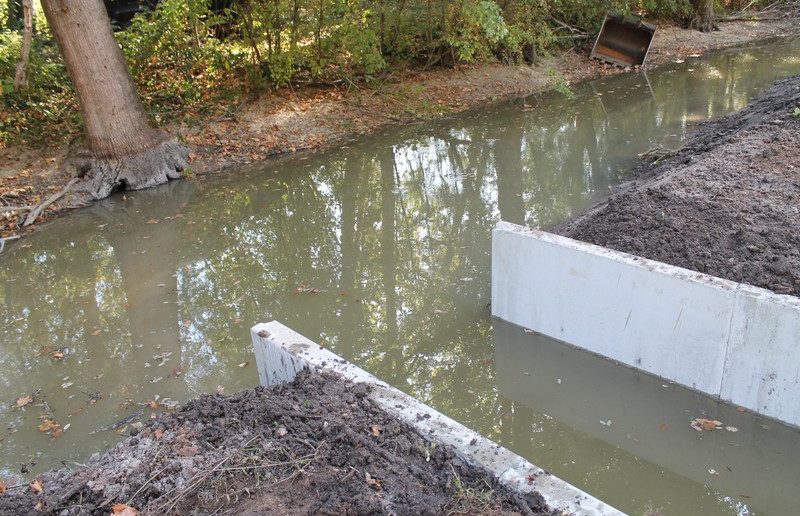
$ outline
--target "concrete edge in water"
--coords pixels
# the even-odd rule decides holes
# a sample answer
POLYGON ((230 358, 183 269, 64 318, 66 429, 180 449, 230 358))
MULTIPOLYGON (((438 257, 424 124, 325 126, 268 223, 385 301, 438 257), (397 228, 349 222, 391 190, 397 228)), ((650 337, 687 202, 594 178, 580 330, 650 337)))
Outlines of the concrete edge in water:
POLYGON ((800 299, 579 241, 501 221, 494 229, 492 239, 492 315, 501 319, 699 391, 794 426, 800 423, 800 340, 800 299))
POLYGON ((487 471, 497 477, 500 483, 520 493, 535 491, 541 494, 549 506, 565 514, 609 516, 623 513, 566 482, 546 472, 517 455, 393 387, 276 321, 254 325, 250 330, 261 384, 269 387, 292 381, 298 372, 306 368, 319 372, 332 371, 353 382, 368 384, 372 387, 370 397, 382 409, 413 427, 430 441, 451 446, 460 458, 487 471))

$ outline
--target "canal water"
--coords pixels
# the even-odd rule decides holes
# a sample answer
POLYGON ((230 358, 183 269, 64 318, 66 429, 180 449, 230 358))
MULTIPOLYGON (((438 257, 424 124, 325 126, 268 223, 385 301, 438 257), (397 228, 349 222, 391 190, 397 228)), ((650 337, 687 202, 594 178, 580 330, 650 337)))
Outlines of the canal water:
POLYGON ((207 392, 232 392, 258 383, 247 329, 256 322, 280 321, 581 488, 631 514, 790 514, 800 504, 800 432, 491 319, 490 312, 490 231, 500 219, 537 227, 552 226, 606 196, 637 160, 637 154, 656 147, 678 147, 697 123, 739 109, 777 78, 800 72, 800 39, 725 50, 644 73, 625 74, 581 85, 572 97, 553 95, 522 99, 438 123, 387 132, 330 152, 259 164, 216 178, 177 182, 152 190, 120 195, 49 224, 0 255, 0 479, 63 465, 76 467, 93 453, 108 448, 155 410, 151 409, 113 430, 107 426, 137 412, 142 404, 165 405, 207 392), (700 433, 688 426, 693 417, 717 418, 732 429, 700 433), (18 408, 16 399, 33 393, 35 402, 18 408))

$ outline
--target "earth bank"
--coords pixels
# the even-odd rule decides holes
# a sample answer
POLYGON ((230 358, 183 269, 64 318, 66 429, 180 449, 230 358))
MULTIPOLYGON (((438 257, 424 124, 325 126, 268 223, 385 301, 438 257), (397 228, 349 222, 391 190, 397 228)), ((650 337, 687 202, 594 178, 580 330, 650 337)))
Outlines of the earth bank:
POLYGON ((701 126, 684 147, 676 151, 657 150, 634 170, 636 179, 582 214, 554 228, 555 232, 569 237, 720 277, 769 289, 777 293, 800 296, 800 117, 800 75, 777 83, 742 110, 701 126))
MULTIPOLYGON (((532 66, 486 64, 424 70, 406 70, 375 88, 306 88, 295 91, 286 89, 250 102, 229 116, 211 120, 200 126, 177 125, 166 128, 190 146, 191 171, 188 177, 225 173, 229 165, 247 163, 308 149, 326 149, 385 127, 421 122, 469 110, 505 99, 539 93, 560 86, 623 71, 587 59, 589 47, 576 51, 572 49, 532 66)), ((71 177, 60 165, 68 149, 65 141, 55 141, 39 149, 16 147, 0 149, 0 205, 23 207, 36 205, 61 190, 71 177)), ((795 34, 798 30, 796 18, 764 21, 739 21, 722 24, 720 32, 706 33, 669 26, 659 27, 650 53, 648 67, 711 50, 768 38, 795 34)), ((0 238, 20 234, 35 226, 19 227, 26 212, 0 211, 0 238)), ((85 199, 65 196, 52 204, 35 222, 42 223, 81 205, 85 199)))
POLYGON ((249 514, 445 514, 554 514, 538 495, 517 495, 498 485, 492 477, 456 458, 449 449, 424 440, 417 432, 371 404, 365 384, 353 384, 330 374, 321 375, 305 372, 291 384, 270 390, 260 387, 230 396, 206 395, 189 402, 174 413, 159 416, 110 451, 95 456, 79 468, 56 470, 0 495, 0 514, 106 515, 130 507, 144 514, 244 513, 249 514))

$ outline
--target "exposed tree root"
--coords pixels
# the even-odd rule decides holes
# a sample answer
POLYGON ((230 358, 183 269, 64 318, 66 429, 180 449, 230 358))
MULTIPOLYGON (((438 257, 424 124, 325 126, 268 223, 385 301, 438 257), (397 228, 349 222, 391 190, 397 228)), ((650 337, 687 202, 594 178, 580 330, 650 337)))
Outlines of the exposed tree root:
POLYGON ((22 224, 22 227, 26 227, 33 223, 46 208, 69 192, 78 179, 73 177, 63 189, 32 209, 22 224))
POLYGON ((181 173, 188 165, 188 150, 173 138, 166 137, 163 141, 152 148, 119 158, 108 158, 95 156, 87 150, 81 149, 68 159, 69 165, 75 167, 75 175, 80 179, 73 187, 74 191, 87 194, 94 200, 102 199, 119 190, 137 190, 159 185, 181 177, 181 173))
POLYGON ((714 19, 704 19, 703 17, 697 16, 692 19, 689 24, 688 28, 702 32, 711 32, 720 30, 718 25, 714 19))

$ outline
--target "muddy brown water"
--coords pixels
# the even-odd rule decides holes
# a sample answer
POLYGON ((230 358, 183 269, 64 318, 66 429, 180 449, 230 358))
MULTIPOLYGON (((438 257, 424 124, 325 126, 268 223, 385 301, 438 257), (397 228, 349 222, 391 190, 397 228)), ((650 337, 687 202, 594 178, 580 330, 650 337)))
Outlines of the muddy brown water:
POLYGON ((574 99, 556 95, 524 99, 438 123, 389 132, 331 152, 256 165, 221 178, 176 182, 161 188, 115 197, 54 222, 0 255, 0 432, 0 476, 12 484, 22 468, 33 474, 62 464, 73 467, 119 440, 114 430, 98 430, 132 414, 147 400, 181 400, 222 388, 228 393, 258 383, 247 328, 257 322, 278 320, 574 484, 634 515, 651 508, 665 514, 790 514, 800 502, 800 432, 498 322, 490 318, 490 230, 499 219, 541 227, 552 226, 608 194, 641 153, 657 146, 676 147, 697 123, 740 108, 777 78, 800 72, 800 39, 727 50, 644 73, 613 77, 576 87, 574 99), (699 433, 689 428, 689 420, 705 415, 737 430, 699 433), (47 415, 67 430, 56 439, 36 429, 47 415), (14 406, 19 396, 36 392, 35 402, 21 409, 14 406))

